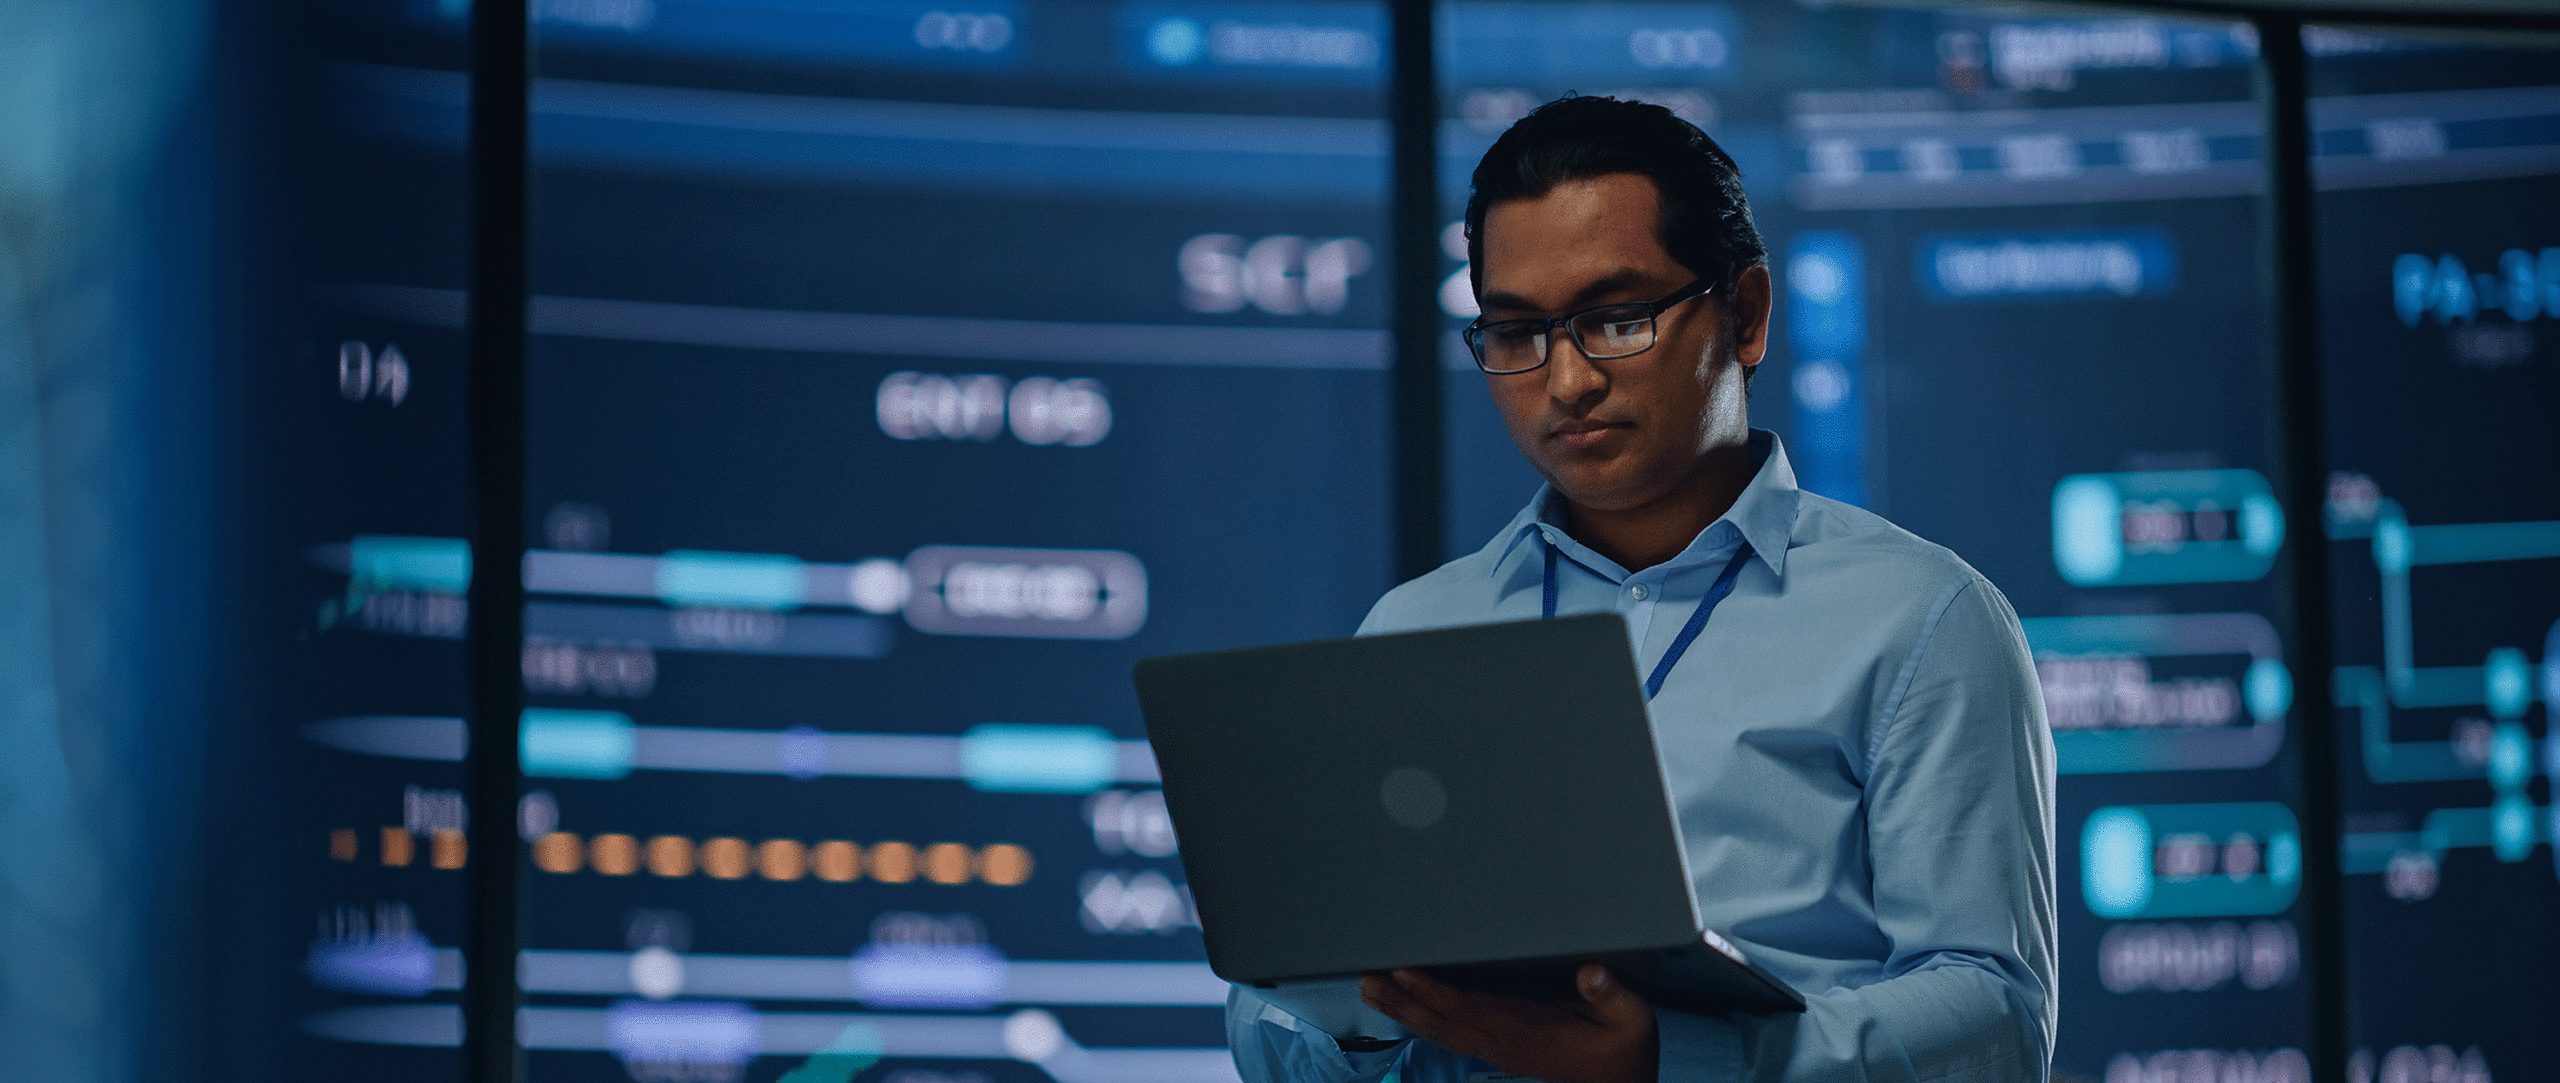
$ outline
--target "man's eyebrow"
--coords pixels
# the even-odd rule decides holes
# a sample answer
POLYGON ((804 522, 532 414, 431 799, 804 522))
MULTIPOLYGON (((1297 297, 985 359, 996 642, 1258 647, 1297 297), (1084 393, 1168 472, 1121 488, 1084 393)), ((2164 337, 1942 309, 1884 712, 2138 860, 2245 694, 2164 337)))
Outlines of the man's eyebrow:
MULTIPOLYGON (((1562 310, 1567 312, 1575 311, 1606 295, 1622 291, 1644 280, 1646 276, 1635 268, 1621 268, 1587 284, 1568 299, 1562 310)), ((1538 311, 1537 306, 1514 294, 1498 290, 1485 293, 1480 307, 1487 311, 1538 311)))

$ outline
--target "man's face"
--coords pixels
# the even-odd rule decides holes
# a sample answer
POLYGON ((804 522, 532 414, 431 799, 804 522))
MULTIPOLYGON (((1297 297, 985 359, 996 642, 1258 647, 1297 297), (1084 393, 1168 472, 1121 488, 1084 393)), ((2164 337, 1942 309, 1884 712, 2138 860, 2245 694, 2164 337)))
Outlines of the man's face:
MULTIPOLYGON (((1614 360, 1588 360, 1561 329, 1551 336, 1547 365, 1527 373, 1487 376, 1490 392, 1511 436, 1535 469, 1574 505, 1598 511, 1632 510, 1661 499, 1695 475, 1706 449, 1748 439, 1742 371, 1762 358, 1768 290, 1766 272, 1754 267, 1732 291, 1744 299, 1730 308, 1721 294, 1679 304, 1657 318, 1658 339, 1650 350, 1614 360), (1726 337, 1728 312, 1744 312, 1746 325, 1732 328, 1734 349, 1713 348, 1726 337)), ((1542 197, 1501 202, 1487 210, 1481 246, 1484 318, 1555 317, 1603 304, 1655 301, 1698 277, 1674 259, 1658 239, 1658 195, 1650 177, 1614 174, 1560 184, 1542 197)))

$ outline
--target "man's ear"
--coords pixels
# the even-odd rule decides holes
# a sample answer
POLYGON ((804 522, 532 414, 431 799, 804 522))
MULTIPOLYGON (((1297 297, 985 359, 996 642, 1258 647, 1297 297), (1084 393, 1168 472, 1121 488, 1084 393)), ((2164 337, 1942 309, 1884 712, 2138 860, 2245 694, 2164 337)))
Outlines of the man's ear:
POLYGON ((1765 265, 1754 265, 1736 274, 1726 301, 1727 318, 1732 322, 1736 359, 1746 366, 1757 365, 1766 355, 1773 294, 1770 275, 1765 265))

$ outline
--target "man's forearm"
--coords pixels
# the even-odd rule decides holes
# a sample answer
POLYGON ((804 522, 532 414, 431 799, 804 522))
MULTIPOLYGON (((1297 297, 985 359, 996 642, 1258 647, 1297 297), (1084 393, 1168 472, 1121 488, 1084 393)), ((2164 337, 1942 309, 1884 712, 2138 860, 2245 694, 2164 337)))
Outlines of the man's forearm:
POLYGON ((1837 989, 1809 998, 1806 1012, 1775 1015, 1702 1016, 1659 1008, 1662 1083, 1698 1083, 1742 1080, 1771 1083, 1837 1079, 1981 1081, 2003 1083, 2044 1078, 2046 1058, 2041 1020, 2026 1010, 2007 981, 1985 967, 1959 962, 1930 967, 1857 989, 1837 989))

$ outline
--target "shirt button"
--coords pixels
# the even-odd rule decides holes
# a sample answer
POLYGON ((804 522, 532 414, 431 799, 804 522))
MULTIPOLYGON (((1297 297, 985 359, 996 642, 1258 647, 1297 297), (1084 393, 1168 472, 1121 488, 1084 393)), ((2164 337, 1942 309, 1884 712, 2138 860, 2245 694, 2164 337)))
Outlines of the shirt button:
POLYGON ((1644 600, 1648 595, 1648 588, 1640 583, 1631 587, 1631 594, 1634 599, 1640 601, 1644 600))

